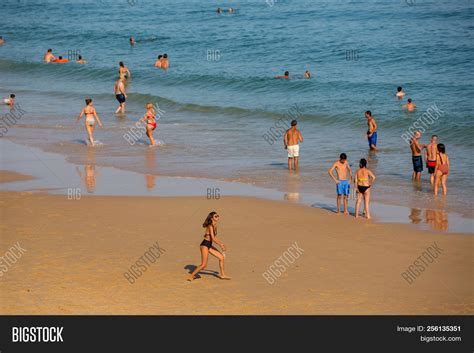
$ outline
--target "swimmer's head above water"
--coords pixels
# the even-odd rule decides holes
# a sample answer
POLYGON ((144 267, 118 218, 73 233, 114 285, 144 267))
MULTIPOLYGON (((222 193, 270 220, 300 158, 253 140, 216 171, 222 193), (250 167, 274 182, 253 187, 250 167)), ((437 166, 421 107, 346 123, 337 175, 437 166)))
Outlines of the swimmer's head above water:
POLYGON ((85 101, 86 105, 90 105, 92 103, 92 99, 90 98, 89 98, 85 99, 85 101))

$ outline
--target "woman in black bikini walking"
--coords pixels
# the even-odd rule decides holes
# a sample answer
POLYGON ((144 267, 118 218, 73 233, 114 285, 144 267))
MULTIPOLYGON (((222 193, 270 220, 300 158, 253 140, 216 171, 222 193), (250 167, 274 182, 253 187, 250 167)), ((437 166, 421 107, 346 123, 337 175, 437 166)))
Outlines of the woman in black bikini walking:
POLYGON ((367 167, 367 159, 361 159, 359 165, 360 169, 356 173, 355 179, 355 183, 357 187, 357 197, 355 211, 355 218, 358 218, 360 204, 363 196, 364 200, 364 208, 367 219, 371 219, 369 206, 370 200, 370 188, 371 184, 375 181, 376 177, 367 167), (372 179, 370 183, 370 178, 372 179))
POLYGON ((225 251, 225 247, 223 243, 217 238, 217 224, 219 219, 219 215, 215 212, 210 212, 203 224, 203 227, 206 228, 206 232, 204 235, 204 239, 200 245, 201 256, 202 260, 201 265, 196 268, 190 276, 188 280, 192 281, 195 279, 195 275, 200 271, 206 268, 208 260, 209 253, 219 259, 220 274, 219 278, 224 279, 230 279, 231 277, 226 276, 224 270, 224 255, 220 252, 213 246, 213 241, 221 247, 222 251, 225 251))

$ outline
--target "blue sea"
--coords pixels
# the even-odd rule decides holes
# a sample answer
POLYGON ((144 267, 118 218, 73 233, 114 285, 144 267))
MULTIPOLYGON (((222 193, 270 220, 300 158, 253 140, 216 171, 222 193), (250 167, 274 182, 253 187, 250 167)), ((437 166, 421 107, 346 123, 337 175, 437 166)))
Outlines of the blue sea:
MULTIPOLYGON (((356 168, 360 158, 367 158, 377 178, 371 197, 377 202, 410 207, 414 213, 423 208, 457 213, 472 219, 474 122, 473 115, 473 1, 453 1, 397 0, 389 1, 295 0, 253 1, 153 0, 52 1, 3 0, 0 5, 0 34, 7 41, 0 49, 0 93, 3 98, 14 92, 25 114, 2 138, 64 155, 71 162, 83 165, 102 165, 154 175, 197 177, 242 182, 290 193, 313 193, 331 197, 335 192, 334 184, 326 172, 342 151, 347 154, 351 165, 356 168), (426 167, 420 185, 411 182, 412 166, 410 148, 401 136, 428 109, 435 106, 444 113, 425 127, 421 142, 427 144, 432 134, 437 134, 446 147, 451 163, 447 197, 434 198, 426 167), (155 135, 161 145, 150 150, 144 131, 132 146, 124 137, 144 113, 146 102, 157 103, 162 112, 155 135), (280 134, 295 115, 303 137, 299 173, 286 171, 286 155, 280 134), (86 147, 84 124, 74 124, 86 97, 91 97, 105 127, 95 130, 95 138, 102 143, 97 147, 86 147), (113 91, 120 60, 132 71, 125 115, 114 115, 117 104, 113 91), (371 110, 378 123, 378 153, 369 153, 366 137, 365 110, 371 110), (82 55, 88 64, 44 64, 41 59, 49 47, 56 56, 71 57, 82 55), (153 67, 158 54, 168 53, 170 68, 166 71, 153 67), (417 106, 416 112, 407 113, 401 107, 409 96, 417 106), (396 86, 402 86, 407 95, 403 101, 395 99, 396 86), (216 14, 216 7, 236 9, 235 13, 216 14), (275 80, 287 69, 291 80, 275 80), (306 69, 312 73, 311 80, 302 79, 306 69), (138 41, 133 47, 128 43, 131 35, 138 41)), ((3 117, 9 110, 2 105, 0 113, 3 117)))

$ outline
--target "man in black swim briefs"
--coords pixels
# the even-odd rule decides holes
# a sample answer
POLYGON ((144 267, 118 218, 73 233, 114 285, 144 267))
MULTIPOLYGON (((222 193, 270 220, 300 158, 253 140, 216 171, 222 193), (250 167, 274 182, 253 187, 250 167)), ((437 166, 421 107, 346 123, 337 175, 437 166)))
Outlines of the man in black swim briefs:
POLYGON ((116 82, 114 86, 114 92, 116 96, 117 101, 119 102, 119 106, 116 111, 115 113, 120 113, 118 112, 124 113, 125 109, 125 103, 127 96, 125 92, 124 78, 119 78, 116 82))

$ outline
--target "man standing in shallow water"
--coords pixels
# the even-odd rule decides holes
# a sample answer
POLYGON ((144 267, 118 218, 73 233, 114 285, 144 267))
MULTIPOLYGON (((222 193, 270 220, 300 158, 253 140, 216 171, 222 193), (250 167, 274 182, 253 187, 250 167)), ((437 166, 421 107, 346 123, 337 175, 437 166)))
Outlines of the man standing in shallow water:
POLYGON ((375 151, 378 149, 376 148, 377 142, 377 126, 376 122, 371 113, 371 111, 367 111, 365 112, 365 116, 367 119, 368 127, 367 134, 368 142, 370 149, 375 151))
POLYGON ((421 132, 416 130, 410 142, 410 146, 412 154, 413 169, 412 180, 421 181, 421 176, 423 169, 423 162, 421 154, 421 150, 428 145, 420 145, 418 140, 421 138, 421 132))
POLYGON ((284 136, 284 142, 285 148, 288 152, 288 170, 294 169, 296 172, 298 169, 299 147, 299 142, 303 142, 302 136, 300 132, 297 128, 297 121, 292 119, 291 124, 291 128, 287 130, 284 136), (293 164, 293 169, 292 167, 293 164))
POLYGON ((436 166, 437 152, 438 136, 436 135, 432 135, 431 142, 426 147, 426 155, 425 153, 426 164, 428 171, 430 175, 430 182, 433 186, 434 180, 434 174, 436 166))

